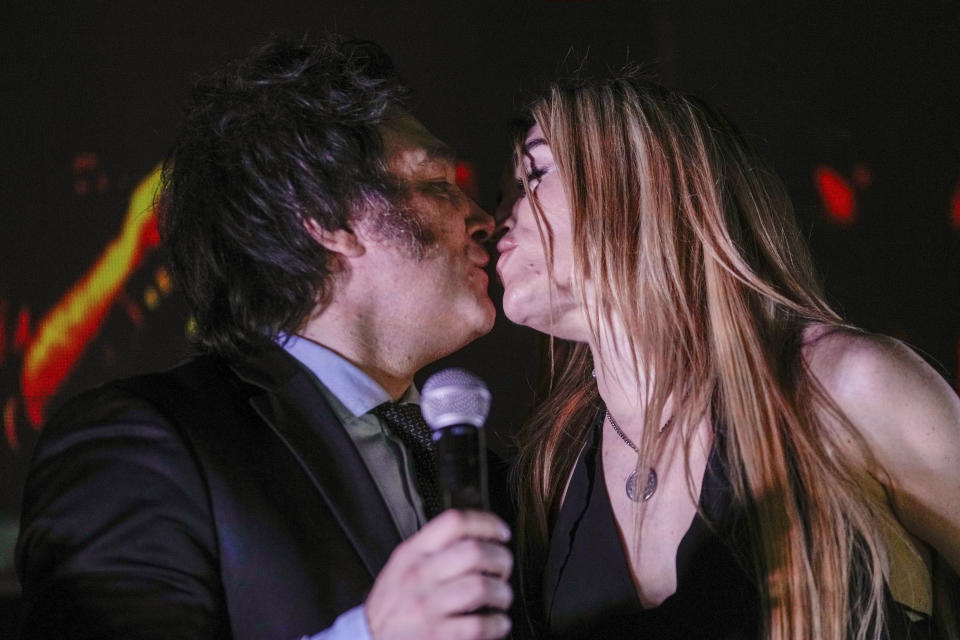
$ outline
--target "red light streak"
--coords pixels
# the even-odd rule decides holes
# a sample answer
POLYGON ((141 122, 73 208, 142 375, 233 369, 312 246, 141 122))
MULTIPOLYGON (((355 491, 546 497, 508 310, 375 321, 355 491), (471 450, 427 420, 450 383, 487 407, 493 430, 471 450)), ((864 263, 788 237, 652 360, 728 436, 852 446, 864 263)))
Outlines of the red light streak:
MULTIPOLYGON (((819 194, 825 210, 831 221, 840 226, 849 226, 855 222, 857 210, 856 201, 856 196, 853 186, 836 170, 826 165, 819 165, 814 170, 814 182, 819 194)), ((860 172, 863 178, 862 171, 867 168, 863 167, 860 172)))
POLYGON ((26 349, 20 381, 26 415, 33 428, 39 428, 43 421, 46 405, 72 371, 90 341, 98 332, 112 304, 122 292, 122 287, 146 254, 158 244, 157 215, 154 198, 159 183, 160 171, 158 167, 139 183, 131 196, 121 232, 98 257, 93 266, 54 306, 41 320, 26 349))
POLYGON ((950 215, 951 225, 954 230, 960 231, 960 180, 958 180, 950 200, 950 215))
POLYGON ((475 166, 470 162, 460 160, 456 166, 456 181, 458 185, 472 200, 478 200, 479 192, 477 182, 475 166))
POLYGON ((19 310, 13 337, 13 349, 20 353, 28 341, 30 336, 30 312, 24 305, 19 310))
POLYGON ((16 412, 16 399, 11 397, 6 400, 3 409, 4 432, 8 444, 13 451, 17 451, 19 447, 18 437, 17 439, 15 416, 16 412))

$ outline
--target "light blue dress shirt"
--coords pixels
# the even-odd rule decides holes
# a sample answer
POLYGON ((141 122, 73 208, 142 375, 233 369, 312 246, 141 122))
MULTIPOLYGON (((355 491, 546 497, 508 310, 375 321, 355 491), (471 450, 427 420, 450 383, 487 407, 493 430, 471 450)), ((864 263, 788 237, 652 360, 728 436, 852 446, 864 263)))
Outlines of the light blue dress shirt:
MULTIPOLYGON (((398 439, 387 431, 370 411, 377 406, 392 399, 384 389, 364 372, 336 353, 308 339, 297 336, 281 337, 279 344, 314 375, 317 386, 356 445, 390 511, 400 533, 404 539, 414 534, 425 522, 423 506, 415 485, 415 474, 412 460, 398 439)), ((303 640, 371 640, 364 608, 361 604, 340 615, 332 627, 312 636, 304 636, 303 640)), ((420 397, 415 387, 411 386, 399 401, 419 403, 420 397)))

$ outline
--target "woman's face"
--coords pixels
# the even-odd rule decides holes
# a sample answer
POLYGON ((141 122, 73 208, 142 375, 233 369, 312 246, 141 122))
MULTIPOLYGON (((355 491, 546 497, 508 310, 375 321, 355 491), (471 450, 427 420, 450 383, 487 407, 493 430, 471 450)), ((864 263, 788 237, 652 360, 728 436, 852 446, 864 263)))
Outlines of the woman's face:
POLYGON ((586 341, 588 336, 585 316, 572 286, 573 248, 571 212, 552 154, 539 125, 533 125, 525 139, 521 164, 514 169, 517 182, 522 174, 526 174, 531 193, 523 193, 519 184, 512 189, 513 193, 504 199, 503 207, 509 207, 509 213, 501 223, 507 231, 497 244, 499 255, 497 270, 504 287, 503 310, 511 321, 566 340, 586 341), (553 239, 553 265, 549 266, 531 202, 535 198, 543 213, 541 223, 544 237, 553 239), (550 295, 550 278, 554 285, 552 301, 550 295))

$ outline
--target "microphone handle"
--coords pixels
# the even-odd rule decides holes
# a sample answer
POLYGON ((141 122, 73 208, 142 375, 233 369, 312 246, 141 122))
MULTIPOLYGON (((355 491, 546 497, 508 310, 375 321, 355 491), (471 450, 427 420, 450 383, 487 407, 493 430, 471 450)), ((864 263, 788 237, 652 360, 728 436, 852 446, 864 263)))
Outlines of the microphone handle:
POLYGON ((432 433, 437 448, 438 478, 443 500, 444 508, 489 510, 486 452, 484 430, 468 424, 447 426, 432 433))

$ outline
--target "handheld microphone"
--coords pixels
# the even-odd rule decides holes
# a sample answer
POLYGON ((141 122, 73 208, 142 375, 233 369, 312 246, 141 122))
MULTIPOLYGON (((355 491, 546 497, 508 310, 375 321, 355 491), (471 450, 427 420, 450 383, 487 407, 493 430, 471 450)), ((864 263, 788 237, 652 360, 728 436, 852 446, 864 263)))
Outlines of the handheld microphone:
POLYGON ((421 408, 425 420, 432 430, 432 437, 437 449, 438 478, 445 508, 476 509, 489 510, 485 437, 483 425, 489 413, 491 395, 483 380, 464 369, 450 368, 433 374, 426 382, 422 390, 421 408))

